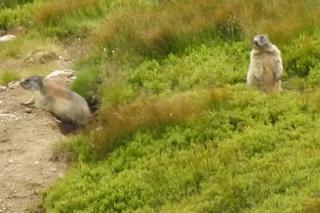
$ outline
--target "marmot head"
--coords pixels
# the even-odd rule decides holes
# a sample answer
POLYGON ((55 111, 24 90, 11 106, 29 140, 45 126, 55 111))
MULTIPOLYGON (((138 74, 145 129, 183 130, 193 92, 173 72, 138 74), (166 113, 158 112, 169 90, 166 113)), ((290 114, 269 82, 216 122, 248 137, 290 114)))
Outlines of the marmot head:
POLYGON ((259 35, 254 36, 253 40, 253 44, 255 48, 264 48, 269 46, 270 45, 270 41, 268 35, 263 34, 259 34, 259 35))
POLYGON ((42 80, 43 78, 39 76, 35 76, 37 75, 33 76, 27 78, 20 82, 20 84, 24 89, 32 91, 40 91, 42 89, 43 85, 42 80))

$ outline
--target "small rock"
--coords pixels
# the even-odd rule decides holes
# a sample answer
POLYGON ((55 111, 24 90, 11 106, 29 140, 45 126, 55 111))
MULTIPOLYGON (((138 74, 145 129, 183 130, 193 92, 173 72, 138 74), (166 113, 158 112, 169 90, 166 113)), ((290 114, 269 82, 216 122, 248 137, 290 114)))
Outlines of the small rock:
POLYGON ((38 165, 39 163, 39 161, 35 161, 34 164, 38 165))
POLYGON ((63 70, 56 70, 51 73, 44 78, 50 79, 57 78, 70 78, 74 77, 74 72, 73 70, 65 69, 63 70))
POLYGON ((7 35, 1 36, 0 38, 0 42, 4 42, 12 40, 16 38, 16 36, 14 35, 9 34, 7 35))
POLYGON ((14 162, 11 158, 8 162, 11 164, 14 163, 14 162))
POLYGON ((13 89, 19 86, 20 82, 21 81, 12 81, 14 82, 10 82, 8 85, 8 88, 11 89, 13 89))
POLYGON ((29 108, 27 108, 23 111, 28 114, 32 113, 32 110, 29 108))
POLYGON ((0 141, 0 143, 7 143, 8 141, 8 139, 6 138, 1 138, 0 141))
POLYGON ((7 89, 7 87, 5 86, 1 86, 0 84, 0 92, 6 91, 7 89))

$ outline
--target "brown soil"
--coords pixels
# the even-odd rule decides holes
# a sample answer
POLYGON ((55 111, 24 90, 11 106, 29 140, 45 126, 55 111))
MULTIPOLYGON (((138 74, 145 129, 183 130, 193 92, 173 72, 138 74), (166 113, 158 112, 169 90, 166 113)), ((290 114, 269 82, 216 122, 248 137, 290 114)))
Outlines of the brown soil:
POLYGON ((30 94, 18 86, 17 88, 11 90, 0 92, 0 213, 28 212, 28 208, 40 198, 42 190, 63 175, 66 165, 61 162, 56 162, 50 161, 52 146, 64 137, 61 133, 56 122, 50 114, 37 109, 28 110, 19 103, 27 101, 30 97, 30 94))

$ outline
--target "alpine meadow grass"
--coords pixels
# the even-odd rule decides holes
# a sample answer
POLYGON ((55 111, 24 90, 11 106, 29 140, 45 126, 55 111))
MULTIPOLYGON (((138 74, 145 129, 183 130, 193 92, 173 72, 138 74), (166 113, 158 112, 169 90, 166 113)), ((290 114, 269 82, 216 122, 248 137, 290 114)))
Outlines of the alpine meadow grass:
POLYGON ((150 0, 140 1, 118 0, 92 0, 48 1, 40 0, 35 1, 16 1, 15 5, 1 5, 0 26, 4 32, 11 32, 20 27, 26 29, 17 39, 9 43, 0 43, 1 48, 0 83, 6 83, 32 73, 45 73, 56 65, 23 66, 23 60, 36 49, 48 49, 61 54, 66 51, 77 56, 71 60, 77 76, 70 88, 86 98, 95 111, 95 120, 82 132, 65 138, 53 148, 53 158, 73 162, 66 174, 42 193, 42 207, 47 212, 230 212, 319 212, 320 120, 320 25, 319 0, 251 0, 150 0), (282 52, 284 67, 283 80, 283 91, 276 94, 264 94, 246 86, 246 77, 253 34, 266 33, 282 52), (80 54, 73 54, 82 48, 85 50, 80 54), (20 64, 18 68, 11 68, 11 64, 20 64))

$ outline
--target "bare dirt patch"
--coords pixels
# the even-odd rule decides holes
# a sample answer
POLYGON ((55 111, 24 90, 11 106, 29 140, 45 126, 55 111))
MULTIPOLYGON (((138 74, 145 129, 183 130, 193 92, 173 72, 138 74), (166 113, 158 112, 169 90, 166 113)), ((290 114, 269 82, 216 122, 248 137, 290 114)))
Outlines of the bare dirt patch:
POLYGON ((27 100, 30 96, 28 92, 19 87, 11 90, 0 92, 0 212, 12 213, 15 212, 28 212, 28 207, 39 198, 39 193, 45 187, 49 185, 58 178, 63 176, 66 165, 61 162, 50 161, 52 146, 64 137, 61 132, 56 122, 49 113, 44 112, 38 109, 27 110, 24 106, 20 105, 20 103, 27 100))

